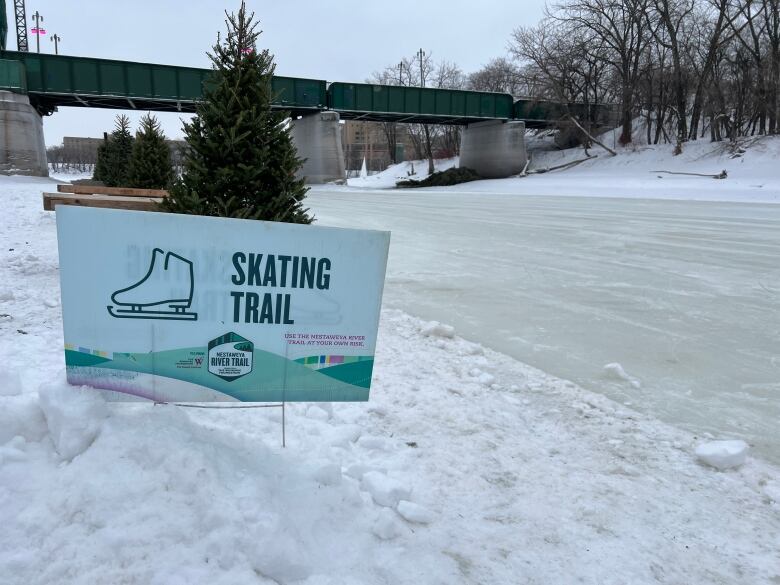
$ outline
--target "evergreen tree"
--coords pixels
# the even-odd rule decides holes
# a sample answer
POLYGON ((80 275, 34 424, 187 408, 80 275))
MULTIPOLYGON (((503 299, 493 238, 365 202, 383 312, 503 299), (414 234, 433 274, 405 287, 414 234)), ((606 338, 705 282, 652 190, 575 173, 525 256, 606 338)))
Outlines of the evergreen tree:
POLYGON ((108 141, 106 138, 103 143, 98 148, 96 162, 93 172, 93 180, 102 182, 104 180, 108 147, 108 141))
POLYGON ((141 118, 141 127, 136 136, 132 149, 128 172, 128 187, 151 189, 164 189, 168 188, 173 178, 173 172, 169 147, 166 142, 158 120, 150 113, 141 118))
POLYGON ((102 182, 108 187, 124 187, 128 185, 128 177, 129 163, 133 145, 133 140, 130 130, 130 122, 128 117, 124 115, 117 115, 115 123, 115 129, 105 143, 99 147, 97 160, 93 178, 102 182))
POLYGON ((218 42, 209 56, 213 64, 213 74, 204 85, 204 99, 196 106, 196 117, 184 126, 188 148, 185 154, 182 178, 174 184, 162 207, 171 212, 311 224, 312 219, 302 203, 308 190, 296 175, 302 164, 290 136, 285 113, 272 111, 272 79, 274 72, 273 56, 266 50, 258 51, 255 44, 259 35, 253 14, 248 15, 243 1, 238 15, 228 15, 228 32, 223 43, 218 42))

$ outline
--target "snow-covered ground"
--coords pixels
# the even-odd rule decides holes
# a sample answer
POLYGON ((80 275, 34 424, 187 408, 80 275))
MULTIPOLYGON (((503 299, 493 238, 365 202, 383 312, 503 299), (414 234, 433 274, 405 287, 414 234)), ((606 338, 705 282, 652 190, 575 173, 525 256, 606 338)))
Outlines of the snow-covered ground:
MULTIPOLYGON (((390 189, 395 188, 397 182, 404 180, 422 180, 428 176, 428 161, 418 160, 416 161, 408 161, 390 166, 384 171, 372 175, 349 178, 347 182, 349 187, 354 187, 364 189, 390 189)), ((458 157, 446 159, 438 159, 434 161, 434 170, 439 172, 458 166, 458 157)))
POLYGON ((82 172, 71 169, 64 169, 57 171, 50 171, 50 178, 62 182, 71 182, 76 180, 91 179, 94 173, 90 172, 82 172))
MULTIPOLYGON (((471 182, 453 187, 431 188, 441 191, 472 195, 491 194, 576 196, 697 200, 708 201, 743 201, 780 203, 780 170, 777 165, 780 155, 780 140, 776 136, 741 140, 743 153, 734 151, 727 143, 714 144, 706 140, 686 144, 682 155, 674 156, 671 145, 638 146, 628 149, 618 148, 620 156, 612 157, 596 146, 590 152, 595 158, 567 170, 533 175, 527 177, 471 182), (717 174, 726 169, 729 178, 723 180, 666 174, 659 171, 717 174)), ((381 173, 362 179, 349 179, 348 186, 363 189, 391 189, 413 166, 418 179, 427 176, 427 161, 416 161, 393 166, 381 173)), ((583 149, 576 148, 562 151, 550 150, 532 150, 530 169, 545 169, 584 158, 583 149)), ((437 171, 457 165, 457 159, 437 160, 437 171)))
MULTIPOLYGON (((780 580, 780 469, 750 455, 741 467, 720 471, 701 462, 723 465, 743 458, 742 446, 733 443, 702 446, 702 439, 457 336, 448 328, 423 322, 393 308, 383 311, 372 398, 369 404, 293 405, 288 412, 288 449, 281 449, 278 410, 189 410, 171 406, 105 404, 93 393, 65 387, 54 215, 41 210, 41 191, 52 189, 50 180, 0 177, 0 386, 0 584, 68 583, 187 584, 297 583, 315 585, 452 583, 772 585, 780 580)), ((430 267, 431 287, 454 302, 453 318, 464 298, 438 271, 461 261, 460 280, 481 278, 469 258, 479 250, 474 232, 453 249, 443 232, 459 230, 460 209, 450 218, 446 195, 414 193, 418 205, 428 205, 443 227, 416 234, 401 229, 393 235, 395 261, 417 241, 442 241, 451 259, 430 267)), ((370 205, 388 217, 396 193, 364 197, 365 209, 347 194, 330 190, 311 197, 325 224, 334 222, 339 209, 355 207, 356 224, 364 221, 370 205)), ((547 228, 554 233, 592 232, 592 223, 573 230, 562 222, 547 228)), ((521 269, 505 275, 507 288, 519 278, 534 278, 521 269)), ((405 285, 391 267, 389 290, 405 285)), ((411 265, 412 284, 423 275, 420 266, 411 265)), ((411 261, 424 263, 430 247, 420 251, 411 261)), ((399 198, 399 211, 413 199, 399 198)))

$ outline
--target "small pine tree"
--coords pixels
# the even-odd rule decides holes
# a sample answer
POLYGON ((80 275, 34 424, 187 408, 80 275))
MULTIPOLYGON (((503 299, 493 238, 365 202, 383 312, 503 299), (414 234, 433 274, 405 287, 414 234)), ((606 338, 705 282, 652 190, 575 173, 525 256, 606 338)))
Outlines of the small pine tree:
POLYGON ((184 157, 182 178, 171 187, 170 196, 163 201, 163 209, 171 212, 310 224, 313 219, 302 203, 308 190, 296 174, 303 162, 298 156, 287 126, 285 113, 270 110, 272 101, 273 56, 266 50, 256 51, 256 42, 259 36, 253 14, 248 15, 243 1, 238 14, 227 15, 228 32, 223 43, 218 42, 209 56, 213 63, 213 74, 204 86, 203 100, 196 106, 196 117, 184 127, 188 148, 184 157))
POLYGON ((110 187, 127 187, 129 163, 133 145, 133 138, 130 131, 130 122, 128 117, 123 114, 116 117, 115 128, 104 148, 103 160, 99 175, 101 181, 110 187))
POLYGON ((170 150, 167 144, 159 122, 156 117, 148 114, 141 118, 141 127, 136 135, 129 164, 127 185, 134 188, 155 189, 163 189, 168 188, 173 178, 170 150))

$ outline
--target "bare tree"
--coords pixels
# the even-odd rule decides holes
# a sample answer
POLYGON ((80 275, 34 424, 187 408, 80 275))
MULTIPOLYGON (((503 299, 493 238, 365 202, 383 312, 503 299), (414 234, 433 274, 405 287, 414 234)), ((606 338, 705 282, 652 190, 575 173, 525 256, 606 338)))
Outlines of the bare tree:
MULTIPOLYGON (((403 61, 399 65, 388 67, 381 71, 374 72, 368 80, 369 83, 384 85, 403 85, 403 73, 398 71, 403 69, 403 61)), ((391 162, 395 164, 402 161, 397 160, 398 144, 398 136, 399 130, 397 122, 379 122, 382 134, 384 136, 391 162)))
POLYGON ((674 97, 675 113, 677 120, 677 141, 675 153, 680 154, 682 147, 682 143, 688 140, 687 116, 688 112, 688 80, 687 71, 683 65, 683 58, 685 51, 684 43, 687 36, 686 26, 695 6, 695 0, 652 0, 654 11, 647 11, 648 28, 651 32, 655 41, 670 52, 672 67, 672 85, 674 97))
POLYGON ((597 40, 610 50, 604 52, 604 57, 613 69, 619 82, 621 135, 620 140, 621 144, 629 144, 632 140, 632 123, 634 115, 634 101, 641 74, 640 67, 643 55, 647 48, 649 41, 647 18, 648 0, 567 0, 548 13, 549 17, 555 21, 572 27, 572 32, 583 37, 597 40))
POLYGON ((486 65, 477 71, 468 75, 466 85, 470 90, 507 93, 513 95, 528 95, 529 91, 520 68, 506 58, 501 57, 492 60, 486 65))

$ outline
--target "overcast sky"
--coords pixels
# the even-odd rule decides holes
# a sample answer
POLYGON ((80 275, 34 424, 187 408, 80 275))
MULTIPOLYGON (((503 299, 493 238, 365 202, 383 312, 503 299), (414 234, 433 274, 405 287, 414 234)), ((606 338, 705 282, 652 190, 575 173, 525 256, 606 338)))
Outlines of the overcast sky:
MULTIPOLYGON (((395 0, 384 2, 368 0, 340 0, 336 2, 317 0, 280 1, 276 0, 248 0, 248 6, 255 11, 264 32, 259 44, 273 52, 279 75, 325 79, 329 81, 363 81, 373 72, 413 54, 421 47, 436 58, 454 61, 466 72, 474 71, 493 58, 505 55, 510 32, 517 26, 535 24, 541 16, 545 0, 395 0)), ((205 53, 216 39, 217 31, 224 30, 224 9, 236 10, 240 1, 188 0, 135 0, 131 2, 98 0, 27 0, 28 17, 37 10, 43 17, 47 36, 41 38, 41 52, 54 52, 49 36, 56 32, 62 39, 60 52, 64 54, 202 67, 210 66, 205 53)), ((98 136, 112 127, 115 111, 61 107, 59 112, 43 120, 47 145, 58 144, 65 135, 98 136)), ((159 114, 170 137, 181 137, 179 114, 159 114)), ((12 30, 9 30, 9 48, 15 48, 12 30)), ((8 0, 9 20, 11 24, 12 1, 8 0)), ((30 38, 31 50, 35 50, 35 41, 30 38)))

